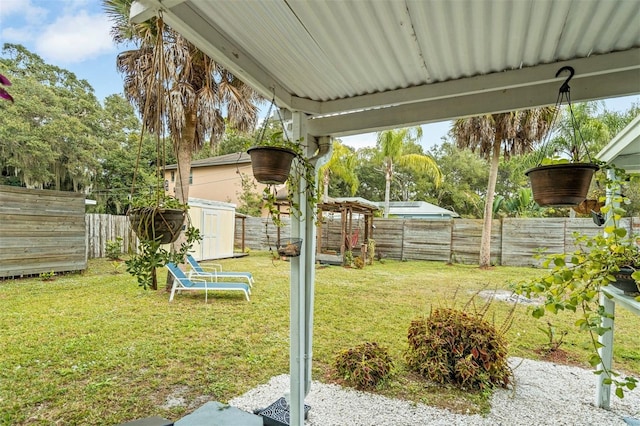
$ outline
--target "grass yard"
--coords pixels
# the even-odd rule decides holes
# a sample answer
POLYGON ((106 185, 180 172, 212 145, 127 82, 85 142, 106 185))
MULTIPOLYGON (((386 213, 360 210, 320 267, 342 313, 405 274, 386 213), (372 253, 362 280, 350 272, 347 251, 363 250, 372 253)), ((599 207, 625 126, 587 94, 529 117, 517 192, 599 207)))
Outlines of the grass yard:
MULTIPOLYGON (((165 291, 143 291, 123 269, 106 260, 93 260, 85 273, 60 276, 50 283, 37 278, 0 281, 0 425, 43 424, 114 424, 156 414, 176 421, 210 399, 225 402, 279 374, 288 373, 289 335, 289 262, 272 261, 268 253, 253 253, 246 258, 222 260, 226 270, 253 271, 256 281, 249 304, 240 292, 210 292, 208 305, 200 292, 178 294, 171 304, 165 291)), ((448 265, 437 262, 384 262, 360 270, 337 267, 317 268, 314 341, 314 380, 337 381, 332 372, 333 357, 340 350, 371 340, 388 347, 396 362, 396 374, 376 392, 464 412, 487 411, 489 394, 474 394, 428 384, 406 371, 402 360, 410 320, 428 313, 432 306, 462 306, 478 289, 507 289, 509 282, 541 273, 536 269, 503 267, 481 272, 476 266, 448 265)), ((519 306, 508 334, 511 355, 541 360, 541 349, 549 339, 538 327, 546 328, 548 319, 560 330, 569 330, 561 347, 561 360, 588 367, 589 337, 574 328, 575 315, 570 313, 534 320, 524 306, 519 306)), ((617 309, 614 361, 616 370, 640 375, 640 319, 621 308, 617 309)), ((511 305, 494 300, 490 315, 499 326, 508 314, 511 305)), ((161 270, 160 277, 162 283, 167 273, 161 270)))

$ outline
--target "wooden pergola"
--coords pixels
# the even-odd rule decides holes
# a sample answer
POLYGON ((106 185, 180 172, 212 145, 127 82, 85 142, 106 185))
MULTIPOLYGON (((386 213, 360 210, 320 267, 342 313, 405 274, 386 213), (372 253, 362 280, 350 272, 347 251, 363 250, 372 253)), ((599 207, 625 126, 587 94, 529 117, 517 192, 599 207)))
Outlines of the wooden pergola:
POLYGON ((361 198, 335 198, 318 204, 318 216, 319 218, 317 226, 316 257, 318 261, 335 264, 343 264, 345 251, 354 251, 358 246, 358 241, 363 241, 360 245, 361 255, 364 260, 366 258, 367 248, 367 242, 373 237, 373 224, 374 212, 379 209, 376 204, 361 198), (327 253, 323 253, 322 234, 323 236, 322 228, 326 211, 332 213, 339 213, 341 220, 341 230, 339 251, 333 250, 327 253), (357 225, 354 233, 354 214, 362 217, 364 222, 364 235, 360 238, 357 225))

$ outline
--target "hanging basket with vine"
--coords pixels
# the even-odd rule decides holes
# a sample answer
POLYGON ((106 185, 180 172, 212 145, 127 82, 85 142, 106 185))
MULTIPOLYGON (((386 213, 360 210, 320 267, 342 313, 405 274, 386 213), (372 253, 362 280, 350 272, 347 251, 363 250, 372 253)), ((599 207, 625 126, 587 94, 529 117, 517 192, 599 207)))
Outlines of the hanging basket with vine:
POLYGON ((575 118, 571 104, 569 83, 575 72, 572 67, 564 66, 556 74, 556 78, 564 71, 569 71, 570 75, 560 87, 550 128, 552 127, 556 119, 563 100, 567 100, 573 132, 572 146, 567 151, 572 155, 569 159, 556 156, 545 157, 549 146, 550 132, 549 132, 537 166, 526 171, 525 175, 529 178, 534 199, 538 205, 543 206, 565 207, 576 206, 585 200, 594 174, 600 167, 591 158, 575 118), (589 160, 585 162, 583 157, 589 160))
POLYGON ((272 222, 278 227, 283 226, 280 217, 281 212, 278 206, 283 204, 278 195, 278 185, 286 184, 287 191, 286 202, 290 213, 293 217, 302 218, 306 209, 297 202, 297 195, 302 194, 306 195, 306 202, 315 217, 315 211, 318 200, 318 196, 316 180, 316 170, 313 164, 304 154, 302 140, 294 142, 290 140, 287 134, 283 120, 273 98, 267 113, 269 117, 272 109, 276 105, 280 129, 267 136, 265 136, 268 123, 266 119, 257 137, 255 143, 247 152, 251 157, 253 175, 257 181, 266 185, 263 191, 264 206, 267 210, 272 222))
MULTIPOLYGON (((164 131, 167 127, 164 121, 166 96, 163 79, 166 74, 165 55, 163 31, 158 31, 156 47, 153 56, 153 68, 160 70, 158 78, 154 81, 150 78, 145 88, 147 96, 142 117, 157 117, 157 121, 145 122, 156 138, 155 182, 151 188, 140 190, 136 185, 136 177, 138 173, 141 152, 144 136, 144 127, 140 134, 137 163, 132 182, 128 214, 131 228, 138 238, 137 250, 126 262, 128 272, 136 278, 139 285, 145 289, 150 288, 157 289, 157 268, 165 266, 168 262, 183 263, 187 253, 192 249, 194 243, 201 240, 199 230, 191 225, 188 214, 188 205, 171 196, 166 192, 162 170, 165 163, 164 131), (175 243, 171 249, 164 246, 170 243, 175 243), (155 114, 151 114, 151 108, 156 108, 155 114), (151 98, 156 99, 152 104, 151 98)), ((158 16, 158 27, 164 29, 162 18, 158 16)))

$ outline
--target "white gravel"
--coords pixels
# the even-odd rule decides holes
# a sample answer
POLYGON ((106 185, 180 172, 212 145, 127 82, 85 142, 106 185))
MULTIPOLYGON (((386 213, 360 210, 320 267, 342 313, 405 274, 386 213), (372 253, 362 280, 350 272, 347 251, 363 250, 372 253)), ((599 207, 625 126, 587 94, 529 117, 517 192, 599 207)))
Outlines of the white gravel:
MULTIPOLYGON (((594 405, 596 378, 592 371, 576 367, 517 358, 511 358, 510 363, 515 369, 515 389, 495 391, 491 411, 487 416, 457 414, 446 410, 402 400, 392 399, 335 385, 313 382, 311 390, 304 402, 312 407, 305 425, 314 426, 366 426, 465 425, 527 425, 572 425, 617 425, 634 424, 634 418, 640 418, 640 391, 625 392, 625 398, 621 400, 612 394, 611 410, 598 409, 594 405)), ((250 412, 267 406, 285 394, 289 387, 289 375, 275 376, 267 383, 229 401, 230 405, 250 412)))

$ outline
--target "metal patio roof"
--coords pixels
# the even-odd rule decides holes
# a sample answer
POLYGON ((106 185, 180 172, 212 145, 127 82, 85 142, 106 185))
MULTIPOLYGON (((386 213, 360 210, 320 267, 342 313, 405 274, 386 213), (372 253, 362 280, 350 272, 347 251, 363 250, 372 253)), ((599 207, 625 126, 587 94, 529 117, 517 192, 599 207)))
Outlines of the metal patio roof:
MULTIPOLYGON (((320 161, 329 154, 329 138, 470 116, 554 104, 564 75, 554 77, 562 66, 572 66, 576 73, 571 83, 572 101, 592 100, 640 93, 640 0, 192 0, 140 0, 132 5, 131 20, 144 21, 162 11, 165 21, 204 52, 269 99, 275 95, 278 106, 292 110, 293 136, 316 138, 320 161)), ((315 272, 315 228, 312 220, 301 217, 292 222, 292 236, 305 238, 300 257, 291 259, 290 292, 290 424, 304 425, 304 398, 311 386, 312 340, 315 272)), ((305 197, 297 194, 298 201, 304 206, 305 197)), ((308 139, 307 155, 314 153, 308 139)), ((307 206, 306 217, 312 217, 312 210, 307 206)))
POLYGON ((132 19, 145 20, 162 8, 165 21, 214 59, 269 98, 275 94, 278 106, 312 115, 307 127, 310 134, 338 136, 445 120, 459 117, 553 104, 564 75, 555 78, 556 71, 565 64, 574 67, 576 72, 571 84, 573 101, 597 99, 640 93, 640 0, 476 0, 379 0, 375 1, 253 0, 140 0, 132 10, 132 19))

